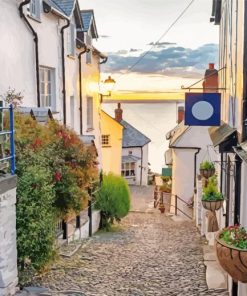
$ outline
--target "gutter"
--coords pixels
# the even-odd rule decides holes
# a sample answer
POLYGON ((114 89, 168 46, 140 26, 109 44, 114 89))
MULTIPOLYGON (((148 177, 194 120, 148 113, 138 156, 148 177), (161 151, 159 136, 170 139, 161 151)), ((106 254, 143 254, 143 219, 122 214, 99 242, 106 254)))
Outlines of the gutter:
POLYGON ((66 87, 65 83, 66 84, 65 61, 65 56, 64 39, 64 30, 70 26, 70 21, 69 19, 65 19, 67 22, 67 24, 61 28, 61 32, 60 30, 62 41, 62 77, 63 87, 62 91, 63 95, 63 122, 65 126, 66 124, 66 87))
POLYGON ((78 56, 79 62, 79 89, 80 105, 79 109, 80 111, 80 134, 83 135, 83 128, 82 111, 82 80, 81 69, 82 71, 81 66, 81 56, 85 53, 90 51, 91 50, 87 48, 85 44, 83 45, 84 49, 80 52, 78 56))
POLYGON ((34 37, 35 47, 35 51, 36 69, 36 80, 37 98, 37 106, 40 107, 40 83, 39 64, 39 55, 38 40, 38 36, 26 17, 23 11, 23 7, 26 5, 30 4, 31 0, 26 0, 20 4, 19 7, 20 17, 23 18, 26 24, 31 31, 34 37))

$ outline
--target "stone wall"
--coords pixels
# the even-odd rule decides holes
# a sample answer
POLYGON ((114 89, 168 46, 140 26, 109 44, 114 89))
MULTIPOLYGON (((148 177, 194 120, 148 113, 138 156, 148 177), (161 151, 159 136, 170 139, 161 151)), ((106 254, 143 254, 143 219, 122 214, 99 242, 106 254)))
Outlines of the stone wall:
POLYGON ((15 295, 16 286, 18 282, 17 267, 17 259, 16 236, 16 176, 6 175, 8 176, 0 176, 0 296, 6 296, 15 295))

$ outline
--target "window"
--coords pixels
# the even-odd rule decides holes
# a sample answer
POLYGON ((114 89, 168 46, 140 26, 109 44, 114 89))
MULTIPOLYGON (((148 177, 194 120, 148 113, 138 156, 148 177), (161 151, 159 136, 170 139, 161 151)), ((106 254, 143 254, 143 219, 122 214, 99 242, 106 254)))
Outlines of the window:
POLYGON ((40 0, 31 0, 30 5, 30 15, 34 18, 40 20, 41 14, 41 4, 40 0))
POLYGON ((93 129, 93 97, 87 97, 87 129, 93 129))
MULTIPOLYGON (((87 64, 91 64, 92 62, 92 50, 90 50, 90 51, 86 53, 86 62, 87 64)), ((92 37, 90 35, 86 34, 86 45, 90 47, 92 47, 92 37)))
POLYGON ((40 67, 40 91, 41 107, 54 107, 55 109, 55 70, 50 68, 42 67, 40 67))
POLYGON ((105 146, 109 146, 110 144, 110 135, 102 135, 102 145, 105 146))
POLYGON ((128 177, 135 176, 135 163, 133 162, 129 162, 131 163, 122 163, 122 170, 121 175, 124 177, 128 177))
POLYGON ((74 100, 74 96, 71 96, 70 99, 70 125, 73 130, 74 126, 74 116, 75 118, 74 111, 75 109, 74 102, 75 104, 74 100))
POLYGON ((68 55, 71 56, 75 56, 75 49, 76 45, 75 34, 75 25, 72 23, 69 28, 68 33, 68 55))

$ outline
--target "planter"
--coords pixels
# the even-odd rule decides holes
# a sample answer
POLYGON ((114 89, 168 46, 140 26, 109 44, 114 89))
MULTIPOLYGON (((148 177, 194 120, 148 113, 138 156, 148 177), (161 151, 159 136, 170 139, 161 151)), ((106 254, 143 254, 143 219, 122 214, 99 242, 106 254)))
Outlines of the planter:
POLYGON ((215 173, 215 168, 211 168, 213 169, 200 169, 200 172, 201 176, 207 179, 210 177, 212 177, 215 173))
POLYGON ((223 205, 224 200, 210 201, 206 201, 202 200, 202 204, 205 209, 209 211, 213 211, 213 212, 220 209, 223 205))
POLYGON ((164 204, 160 204, 159 207, 159 209, 161 213, 165 213, 165 208, 164 204))
POLYGON ((247 250, 243 250, 232 246, 230 246, 223 241, 219 238, 221 233, 219 233, 216 237, 216 251, 218 259, 219 262, 223 269, 232 277, 235 282, 239 281, 243 283, 247 283, 247 250))

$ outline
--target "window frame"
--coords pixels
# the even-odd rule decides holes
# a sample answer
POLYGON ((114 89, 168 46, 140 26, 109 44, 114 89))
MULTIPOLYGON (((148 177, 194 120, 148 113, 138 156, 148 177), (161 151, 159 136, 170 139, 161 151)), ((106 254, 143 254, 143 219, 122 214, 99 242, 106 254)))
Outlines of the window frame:
POLYGON ((49 67, 41 66, 39 67, 40 79, 40 103, 41 107, 55 108, 56 106, 56 101, 55 82, 55 69, 49 67), (44 73, 41 72, 44 71, 44 73))
POLYGON ((68 30, 67 41, 67 46, 68 56, 71 57, 75 57, 76 53, 76 32, 75 34, 76 27, 74 23, 71 23, 68 30))
POLYGON ((121 176, 123 176, 125 178, 131 178, 136 177, 136 163, 134 162, 124 162, 123 164, 122 162, 121 172, 121 176), (133 168, 134 166, 134 170, 133 168))
MULTIPOLYGON (((91 50, 87 52, 86 53, 86 64, 91 65, 92 63, 92 50, 91 50)), ((92 38, 87 32, 85 37, 86 41, 86 45, 90 47, 91 49, 92 45, 92 38)))
POLYGON ((110 144, 110 135, 108 134, 102 134, 101 137, 101 142, 103 147, 107 147, 108 146, 109 148, 110 144))
POLYGON ((41 21, 41 9, 42 7, 41 0, 31 0, 29 6, 29 16, 35 20, 40 21, 41 21))
POLYGON ((91 96, 87 96, 87 110, 86 108, 87 115, 86 119, 87 125, 86 124, 87 128, 87 131, 93 130, 94 128, 94 114, 93 97, 91 96))

